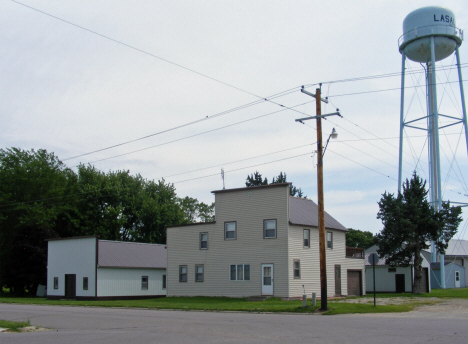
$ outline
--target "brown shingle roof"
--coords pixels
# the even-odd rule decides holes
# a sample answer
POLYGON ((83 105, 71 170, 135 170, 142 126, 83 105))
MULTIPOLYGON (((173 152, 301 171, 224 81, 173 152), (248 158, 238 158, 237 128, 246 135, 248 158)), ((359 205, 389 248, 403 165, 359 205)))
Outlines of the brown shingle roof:
POLYGON ((167 252, 166 245, 149 244, 129 242, 121 242, 102 240, 98 240, 98 265, 102 267, 113 267, 136 268, 167 268, 167 252))
MULTIPOLYGON (((289 197, 289 222, 294 225, 311 226, 318 227, 318 205, 311 200, 301 198, 293 197, 289 197)), ((325 211, 325 227, 329 229, 335 229, 339 230, 348 231, 344 226, 327 213, 325 211)))

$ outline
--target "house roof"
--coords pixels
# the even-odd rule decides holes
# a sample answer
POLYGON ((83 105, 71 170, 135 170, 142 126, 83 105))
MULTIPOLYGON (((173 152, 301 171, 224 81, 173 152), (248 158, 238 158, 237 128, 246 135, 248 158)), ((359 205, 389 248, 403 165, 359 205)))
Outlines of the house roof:
POLYGON ((468 256, 468 240, 451 239, 449 243, 445 253, 445 255, 452 256, 468 256))
POLYGON ((264 185, 249 187, 236 188, 230 189, 226 189, 211 191, 213 193, 221 193, 237 191, 253 190, 258 189, 264 188, 281 187, 286 187, 292 184, 292 183, 287 182, 289 183, 280 183, 264 185))
MULTIPOLYGON (((440 270, 440 264, 442 263, 438 262, 434 262, 430 264, 431 269, 434 270, 440 270)), ((444 262, 444 266, 451 265, 451 264, 459 266, 460 265, 453 263, 455 262, 444 262)))
POLYGON ((166 245, 149 244, 129 242, 121 242, 102 240, 98 240, 98 266, 103 267, 143 268, 167 268, 167 252, 166 245))
MULTIPOLYGON (((294 197, 290 196, 289 201, 289 220, 290 224, 307 226, 311 226, 318 227, 318 207, 316 203, 311 200, 302 198, 294 197)), ((329 229, 335 229, 344 231, 348 231, 345 227, 336 220, 325 211, 325 227, 329 229)))

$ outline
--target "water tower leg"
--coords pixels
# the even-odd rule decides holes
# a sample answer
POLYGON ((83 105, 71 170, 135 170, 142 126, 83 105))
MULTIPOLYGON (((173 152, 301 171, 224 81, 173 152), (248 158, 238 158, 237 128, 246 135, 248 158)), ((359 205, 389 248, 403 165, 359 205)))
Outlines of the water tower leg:
POLYGON ((467 119, 466 110, 465 99, 464 94, 463 81, 460 63, 460 57, 458 47, 457 47, 455 52, 457 60, 457 65, 459 81, 461 98, 463 115, 463 121, 465 133, 466 142, 467 150, 468 152, 468 133, 467 129, 468 129, 467 119))
POLYGON ((402 183, 402 165, 403 145, 403 141, 404 119, 404 102, 405 80, 405 65, 406 55, 404 51, 402 51, 402 62, 401 85, 401 93, 400 116, 400 131, 399 154, 399 159, 398 182, 398 192, 401 193, 402 183))
MULTIPOLYGON (((440 164, 439 132, 438 115, 436 82, 435 61, 435 41, 434 36, 431 36, 431 78, 430 103, 432 107, 433 124, 431 133, 433 140, 434 151, 432 157, 434 160, 432 161, 433 175, 433 182, 432 189, 434 197, 432 199, 435 211, 441 210, 442 201, 441 200, 441 187, 440 164)), ((441 284, 441 288, 445 290, 445 270, 443 262, 444 260, 444 256, 440 254, 439 256, 440 260, 441 284)))

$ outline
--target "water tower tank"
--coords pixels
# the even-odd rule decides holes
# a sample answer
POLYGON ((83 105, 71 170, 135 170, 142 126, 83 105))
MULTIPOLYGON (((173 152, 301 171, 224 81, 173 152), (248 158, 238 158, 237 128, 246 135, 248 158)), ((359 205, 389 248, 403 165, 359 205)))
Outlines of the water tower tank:
POLYGON ((450 10, 442 7, 430 6, 418 9, 407 15, 403 23, 403 34, 399 40, 399 48, 400 52, 404 51, 407 57, 412 60, 418 62, 426 63, 431 60, 431 49, 430 44, 431 40, 431 36, 434 36, 435 46, 435 61, 442 60, 452 54, 457 47, 461 45, 463 38, 463 31, 457 28, 455 22, 455 14, 450 10))

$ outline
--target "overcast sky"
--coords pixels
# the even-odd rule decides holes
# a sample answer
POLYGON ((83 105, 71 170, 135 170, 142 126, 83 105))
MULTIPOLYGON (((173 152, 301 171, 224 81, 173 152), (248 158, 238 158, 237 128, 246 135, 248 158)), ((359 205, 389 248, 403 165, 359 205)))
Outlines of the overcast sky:
MULTIPOLYGON (((270 180, 281 171, 312 200, 317 201, 315 120, 299 124, 294 119, 315 114, 315 100, 299 91, 302 84, 312 93, 322 82, 322 94, 329 97, 331 103, 322 105, 322 113, 332 113, 338 107, 344 118, 333 117, 323 123, 324 141, 335 127, 340 137, 330 141, 324 160, 325 209, 345 226, 377 233, 383 228, 376 216, 382 192, 397 193, 401 55, 397 47, 404 19, 412 10, 429 5, 445 6, 455 13, 457 27, 468 30, 468 1, 271 1, 35 1, 25 0, 20 2, 1 0, 0 5, 0 93, 0 147, 41 148, 54 153, 70 167, 90 163, 102 171, 126 170, 149 179, 162 179, 174 184, 180 197, 190 196, 209 203, 215 200, 210 191, 222 189, 221 168, 225 171, 225 188, 244 187, 247 175, 258 171, 270 180)), ((463 128, 460 124, 440 131, 444 200, 468 202, 468 160, 463 128)), ((438 63, 440 113, 461 117, 461 104, 453 55, 438 63)), ((404 178, 410 177, 415 168, 424 179, 428 176, 424 131, 407 129, 405 133, 404 178)), ((406 118, 425 116, 423 66, 412 62, 407 64, 406 118)), ((464 72, 467 76, 468 42, 459 47, 464 72)), ((463 221, 457 237, 468 239, 467 221, 463 221)), ((464 219, 468 218, 468 208, 464 208, 464 219)))

